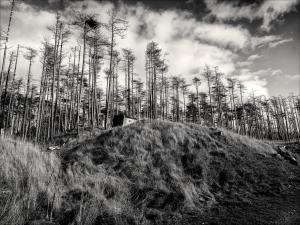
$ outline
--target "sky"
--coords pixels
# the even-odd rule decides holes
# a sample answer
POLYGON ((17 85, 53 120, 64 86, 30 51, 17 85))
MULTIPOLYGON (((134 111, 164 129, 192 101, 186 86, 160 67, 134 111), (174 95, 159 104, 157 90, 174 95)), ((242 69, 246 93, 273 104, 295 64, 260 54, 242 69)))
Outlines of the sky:
MULTIPOLYGON (((66 21, 70 21, 74 15, 74 10, 97 14, 99 21, 104 22, 108 20, 107 11, 113 7, 118 7, 119 17, 126 19, 130 23, 125 37, 117 40, 119 48, 127 48, 132 49, 137 59, 135 63, 135 72, 142 81, 145 76, 144 66, 145 62, 145 51, 147 43, 154 41, 158 43, 169 66, 168 76, 181 76, 191 83, 193 77, 200 76, 205 66, 217 67, 220 72, 224 73, 224 77, 231 77, 238 78, 246 87, 248 93, 253 92, 257 95, 276 96, 282 95, 287 96, 292 93, 300 95, 300 51, 299 46, 300 36, 300 0, 162 0, 158 1, 142 0, 106 1, 96 0, 92 1, 68 0, 17 0, 17 5, 12 23, 8 49, 13 52, 18 44, 41 50, 41 42, 46 38, 51 38, 51 33, 47 30, 47 26, 55 25, 55 15, 58 11, 66 21)), ((9 16, 10 0, 1 0, 0 5, 1 30, 6 30, 9 16)), ((40 58, 36 58, 33 67, 34 81, 38 84, 41 72, 40 58)), ((18 71, 18 76, 25 76, 28 69, 28 62, 22 58, 18 71)), ((73 38, 66 47, 66 51, 81 41, 73 38)), ((105 63, 98 77, 103 76, 107 63, 105 63)), ((201 88, 205 91, 206 87, 203 79, 201 88)), ((75 32, 74 37, 78 37, 75 32)))

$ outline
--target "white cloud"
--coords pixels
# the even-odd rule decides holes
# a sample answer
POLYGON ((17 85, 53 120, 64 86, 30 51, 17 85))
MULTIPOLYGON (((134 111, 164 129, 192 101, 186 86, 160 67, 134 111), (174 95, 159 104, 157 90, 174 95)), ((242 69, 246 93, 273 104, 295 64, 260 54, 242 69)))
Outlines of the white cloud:
POLYGON ((272 79, 273 82, 275 79, 279 81, 278 79, 283 79, 288 81, 289 82, 295 82, 295 81, 299 82, 300 80, 300 75, 298 74, 291 75, 289 74, 285 74, 282 70, 278 69, 274 69, 270 68, 253 71, 247 68, 244 68, 239 71, 238 75, 235 76, 235 78, 239 79, 245 86, 247 90, 245 91, 249 93, 253 91, 255 92, 255 95, 264 95, 268 97, 269 95, 268 85, 272 79))
POLYGON ((273 70, 271 74, 272 76, 281 75, 282 73, 283 72, 279 69, 275 70, 273 70))
POLYGON ((299 3, 299 0, 266 0, 259 6, 254 4, 246 6, 241 7, 237 6, 236 2, 232 1, 233 2, 224 2, 218 3, 217 0, 205 0, 207 7, 211 10, 210 15, 214 15, 219 19, 224 21, 229 20, 238 20, 244 18, 249 19, 251 22, 255 19, 262 19, 263 21, 261 27, 262 30, 269 31, 272 27, 272 22, 279 20, 280 16, 293 10, 294 10, 295 6, 299 3))
POLYGON ((269 77, 269 78, 273 77, 271 78, 282 78, 290 80, 300 80, 300 76, 299 74, 295 74, 291 75, 292 74, 287 74, 283 73, 283 71, 279 69, 273 70, 272 71, 269 67, 268 71, 270 72, 269 77))
MULTIPOLYGON (((253 36, 244 28, 240 26, 227 25, 220 23, 212 24, 198 21, 188 13, 180 11, 168 10, 162 12, 158 12, 145 8, 142 4, 132 7, 124 4, 120 9, 120 16, 126 18, 130 26, 124 39, 118 39, 118 48, 128 48, 132 49, 137 58, 135 64, 135 71, 143 81, 145 76, 144 65, 146 44, 152 40, 157 42, 164 52, 169 53, 166 57, 169 65, 169 75, 181 75, 191 81, 191 78, 207 64, 211 66, 218 66, 220 71, 228 75, 237 73, 237 67, 243 67, 252 65, 254 60, 261 58, 257 53, 250 56, 246 62, 236 62, 238 58, 238 52, 252 50, 266 46, 277 46, 284 43, 288 40, 276 35, 260 36, 262 37, 253 36)), ((21 3, 20 7, 15 13, 10 40, 10 46, 15 46, 19 44, 33 47, 37 49, 41 48, 41 43, 45 35, 50 35, 46 27, 55 23, 55 14, 41 10, 37 11, 28 5, 21 3)), ((254 89, 259 91, 258 93, 268 94, 266 87, 266 74, 273 75, 277 74, 270 69, 253 72, 244 68, 239 76, 249 90, 254 89)), ((84 2, 73 2, 70 7, 66 9, 63 15, 68 17, 72 14, 71 7, 98 14, 100 22, 106 22, 108 18, 106 13, 113 5, 107 2, 84 1, 84 2)), ((20 62, 19 73, 24 76, 27 71, 28 64, 23 58, 20 62)), ((37 58, 34 63, 33 74, 40 75, 41 66, 37 58)), ((8 18, 8 12, 1 9, 1 17, 8 18)), ((103 78, 105 68, 107 64, 105 63, 99 76, 103 78)), ((74 40, 70 40, 67 48, 74 44, 74 40)), ((123 80, 123 71, 120 70, 120 79, 123 80)))
MULTIPOLYGON (((20 54, 18 62, 17 76, 21 77, 25 77, 27 74, 29 62, 25 60, 23 56, 27 51, 24 47, 30 47, 40 51, 41 43, 45 36, 49 36, 50 32, 47 30, 47 26, 53 24, 55 20, 55 15, 49 12, 41 10, 37 11, 30 6, 24 3, 17 2, 16 8, 14 12, 11 27, 8 46, 8 51, 16 51, 17 45, 21 45, 20 54)), ((33 83, 39 84, 39 79, 41 71, 41 66, 39 62, 39 57, 36 57, 32 66, 33 83)), ((6 25, 8 21, 10 11, 2 7, 2 4, 0 13, 1 17, 1 25, 4 24, 6 25)))
POLYGON ((262 57, 261 55, 255 54, 250 56, 249 55, 248 60, 253 61, 258 59, 262 57))
POLYGON ((266 36, 262 36, 258 37, 258 36, 251 37, 251 48, 253 49, 267 47, 274 48, 285 43, 293 41, 293 38, 286 38, 280 35, 264 35, 266 36))
POLYGON ((256 71, 251 71, 248 69, 241 69, 239 75, 236 75, 236 79, 237 78, 245 85, 247 93, 254 91, 256 95, 262 95, 269 96, 269 94, 267 86, 267 81, 266 76, 272 71, 269 67, 269 69, 256 71))
POLYGON ((206 5, 210 11, 210 15, 215 15, 218 19, 226 21, 227 20, 234 20, 242 18, 249 18, 251 21, 253 18, 253 12, 256 8, 254 6, 250 6, 238 7, 235 2, 224 2, 218 3, 217 0, 205 0, 206 5))
MULTIPOLYGON (((145 52, 147 44, 151 41, 157 42, 162 49, 164 53, 170 53, 167 57, 169 68, 169 75, 175 75, 180 74, 186 77, 192 76, 193 71, 197 71, 206 64, 219 67, 224 73, 232 73, 235 69, 234 60, 237 56, 234 50, 244 48, 250 36, 247 30, 237 27, 220 24, 207 24, 196 20, 188 13, 182 11, 168 10, 162 12, 158 12, 145 8, 141 3, 133 7, 123 4, 120 9, 120 17, 126 18, 129 23, 129 28, 124 39, 118 39, 118 46, 122 48, 131 48, 136 56, 135 68, 137 73, 143 78, 145 73, 144 68, 145 52), (222 33, 222 37, 218 34, 222 33)), ((86 2, 77 2, 72 4, 72 7, 79 8, 85 5, 84 10, 93 13, 99 14, 100 20, 103 22, 107 21, 106 11, 113 5, 106 3, 99 3, 92 1, 86 2)), ((66 11, 70 11, 69 7, 66 11)))
POLYGON ((263 56, 256 54, 252 54, 254 55, 250 55, 247 59, 248 60, 242 61, 240 61, 236 62, 236 66, 239 68, 242 68, 249 67, 254 64, 254 61, 262 57, 263 56))
POLYGON ((300 74, 295 74, 293 75, 286 75, 285 77, 288 79, 293 80, 297 80, 299 83, 300 79, 300 74))
MULTIPOLYGON (((187 77, 194 71, 198 70, 206 64, 220 67, 224 72, 229 73, 235 70, 233 59, 237 56, 229 49, 225 49, 221 47, 226 45, 238 48, 242 43, 231 41, 229 37, 224 40, 219 39, 216 35, 218 31, 229 29, 233 32, 235 28, 211 25, 213 31, 209 33, 209 26, 198 22, 184 13, 177 11, 166 11, 162 13, 152 11, 145 8, 141 5, 137 7, 129 7, 124 4, 120 11, 121 17, 125 17, 129 22, 130 26, 125 38, 117 40, 119 51, 122 48, 131 48, 136 56, 135 69, 139 76, 143 79, 145 75, 144 67, 145 53, 147 43, 153 40, 157 42, 164 52, 170 53, 167 58, 169 66, 170 75, 175 75, 180 74, 187 77), (187 26, 191 34, 186 34, 179 36, 182 26, 187 26), (209 43, 209 39, 203 40, 203 29, 213 39, 209 43), (200 37, 202 40, 194 41, 200 37), (141 29, 142 25, 146 26, 141 29)), ((15 46, 11 50, 15 50, 18 43, 24 46, 29 46, 38 50, 42 47, 41 43, 45 36, 52 38, 51 33, 47 30, 47 26, 55 25, 55 14, 42 10, 37 11, 33 8, 25 3, 21 3, 14 15, 10 37, 9 46, 15 46)), ((112 7, 112 3, 99 3, 92 0, 87 2, 77 2, 73 3, 65 11, 63 15, 69 17, 72 12, 71 8, 88 11, 90 13, 98 13, 100 22, 106 22, 108 19, 106 11, 112 7)), ((26 76, 28 68, 28 62, 21 56, 19 60, 18 73, 22 77, 26 76)), ((39 81, 41 70, 41 65, 37 57, 34 62, 32 72, 37 85, 39 81)), ((6 18, 5 22, 1 19, 6 25, 9 12, 1 9, 1 18, 6 18)), ((75 39, 70 41, 64 48, 67 49, 76 43, 75 39)), ((100 76, 103 77, 103 72, 107 66, 106 62, 102 68, 100 76)), ((231 32, 227 32, 227 36, 229 36, 231 32)), ((124 73, 120 70, 122 77, 124 73)))
POLYGON ((266 0, 259 9, 256 16, 259 17, 263 18, 263 23, 261 27, 264 30, 269 31, 271 28, 271 23, 274 21, 278 20, 278 18, 282 15, 291 11, 294 10, 295 6, 300 2, 299 0, 266 0))
POLYGON ((288 39, 283 39, 278 41, 270 42, 269 45, 270 48, 274 48, 285 43, 287 43, 293 41, 293 38, 286 38, 288 39))
POLYGON ((244 67, 248 67, 252 65, 253 65, 253 61, 240 61, 236 63, 237 67, 241 67, 240 68, 244 67))

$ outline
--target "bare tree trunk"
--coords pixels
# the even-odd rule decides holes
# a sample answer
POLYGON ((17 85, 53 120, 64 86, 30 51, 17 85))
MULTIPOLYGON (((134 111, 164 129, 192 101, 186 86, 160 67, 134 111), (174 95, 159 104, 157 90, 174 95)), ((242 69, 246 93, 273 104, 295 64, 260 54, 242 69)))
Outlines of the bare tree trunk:
MULTIPOLYGON (((59 54, 59 59, 58 64, 57 73, 56 94, 55 102, 54 117, 54 124, 55 122, 55 121, 58 109, 58 101, 60 101, 60 73, 62 61, 62 56, 63 42, 63 38, 62 23, 60 23, 59 26, 59 35, 57 46, 57 52, 60 51, 59 54)), ((55 123, 54 125, 54 130, 55 128, 55 123)), ((59 132, 59 128, 57 131, 59 132)), ((59 122, 58 125, 59 127, 59 122)), ((55 129, 54 132, 55 134, 55 129)))
POLYGON ((52 101, 50 126, 50 139, 53 140, 55 125, 54 123, 55 119, 55 102, 54 98, 55 86, 55 78, 57 59, 58 34, 59 18, 58 14, 56 18, 55 35, 54 51, 53 55, 54 59, 53 63, 52 80, 52 88, 51 101, 52 101))
POLYGON ((14 10, 15 2, 15 0, 12 0, 11 5, 10 15, 9 18, 7 30, 5 39, 4 50, 2 63, 0 77, 0 99, 2 95, 2 80, 5 66, 7 50, 7 45, 9 40, 9 36, 11 24, 12 19, 14 10))
POLYGON ((111 37, 110 54, 110 63, 108 76, 108 87, 106 99, 106 107, 105 124, 105 129, 107 129, 109 124, 109 121, 108 121, 110 114, 109 116, 110 110, 110 101, 111 101, 110 97, 111 87, 112 73, 113 55, 114 36, 114 26, 112 22, 111 27, 111 37))
POLYGON ((32 58, 30 58, 29 63, 29 68, 27 76, 27 85, 25 98, 24 105, 23 122, 22 127, 22 131, 23 139, 27 138, 26 137, 26 128, 28 109, 28 98, 30 90, 31 76, 31 70, 32 62, 32 58))
POLYGON ((10 125, 11 114, 12 116, 13 114, 13 109, 12 105, 14 104, 14 100, 15 90, 14 92, 15 79, 17 67, 19 54, 19 46, 20 48, 19 44, 17 48, 17 52, 16 56, 14 69, 12 81, 11 85, 10 96, 9 104, 8 109, 8 115, 6 123, 6 127, 7 129, 10 125))
MULTIPOLYGON (((83 82, 84 75, 85 59, 86 43, 86 22, 84 26, 83 45, 83 54, 82 65, 81 78, 80 83, 79 90, 77 98, 77 130, 77 135, 79 135, 79 121, 80 123, 79 114, 80 113, 79 110, 81 101, 81 97, 83 82)), ((83 119, 83 125, 84 123, 84 117, 83 119)), ((84 105, 83 108, 84 110, 84 105)))
POLYGON ((42 114, 41 112, 42 106, 43 94, 45 85, 45 81, 46 61, 46 52, 44 52, 43 66, 42 70, 42 74, 40 86, 39 104, 38 107, 37 116, 36 125, 37 123, 36 130, 35 139, 35 143, 37 143, 39 139, 40 133, 40 122, 42 114))

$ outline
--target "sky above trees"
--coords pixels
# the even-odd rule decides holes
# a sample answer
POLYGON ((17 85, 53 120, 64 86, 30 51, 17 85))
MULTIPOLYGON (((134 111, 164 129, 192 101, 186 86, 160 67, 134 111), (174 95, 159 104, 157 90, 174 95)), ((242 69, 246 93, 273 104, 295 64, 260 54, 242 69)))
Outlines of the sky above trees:
MULTIPOLYGON (((253 91, 258 95, 289 95, 292 91, 295 95, 300 93, 299 56, 300 52, 299 45, 299 16, 300 0, 280 0, 260 1, 256 0, 242 1, 193 0, 131 1, 84 1, 50 0, 41 1, 35 0, 25 0, 17 4, 10 37, 9 50, 13 50, 19 44, 37 49, 41 49, 41 42, 46 38, 50 38, 51 34, 46 27, 55 24, 55 14, 58 10, 66 21, 71 20, 75 10, 84 11, 97 14, 98 19, 102 22, 108 21, 107 11, 114 6, 118 7, 120 16, 129 22, 129 27, 125 38, 117 40, 119 48, 128 48, 132 49, 137 59, 135 67, 137 73, 142 79, 145 75, 144 67, 145 63, 145 51, 147 43, 151 41, 157 42, 165 54, 165 58, 169 66, 169 75, 181 75, 191 83, 193 76, 201 74, 205 65, 218 66, 219 70, 229 77, 237 77, 243 82, 249 92, 253 91)), ((1 29, 6 29, 10 4, 9 0, 4 0, 0 2, 1 29)), ((34 62, 33 74, 38 84, 41 66, 38 58, 34 62)), ((18 70, 19 77, 26 73, 27 66, 24 59, 18 70)), ((74 37, 69 43, 70 47, 77 43, 75 30, 74 37)), ((102 71, 104 71, 106 65, 104 64, 102 71)))

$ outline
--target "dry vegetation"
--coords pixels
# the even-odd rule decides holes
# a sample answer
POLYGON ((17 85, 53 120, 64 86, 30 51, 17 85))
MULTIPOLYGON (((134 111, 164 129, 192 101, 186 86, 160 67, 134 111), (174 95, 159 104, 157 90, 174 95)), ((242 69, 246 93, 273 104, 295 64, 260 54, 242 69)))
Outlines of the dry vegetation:
POLYGON ((0 205, 0 225, 13 224, 22 224, 26 220, 33 217, 48 217, 58 202, 50 202, 56 194, 60 162, 54 153, 46 153, 42 152, 31 144, 21 141, 15 140, 8 138, 0 138, 0 205))
MULTIPOLYGON (((143 122, 102 132, 99 136, 76 143, 72 140, 57 154, 43 152, 30 144, 3 138, 0 144, 1 153, 0 159, 1 187, 0 192, 1 202, 5 202, 0 207, 0 220, 2 224, 23 224, 27 221, 50 220, 56 224, 151 224, 298 224, 300 211, 297 202, 300 198, 299 191, 299 166, 293 165, 279 156, 274 148, 267 144, 223 130, 221 135, 214 130, 197 125, 156 121, 151 123, 143 122)), ((295 150, 293 154, 299 162, 299 153, 295 150)), ((44 224, 36 222, 30 224, 44 224)))

